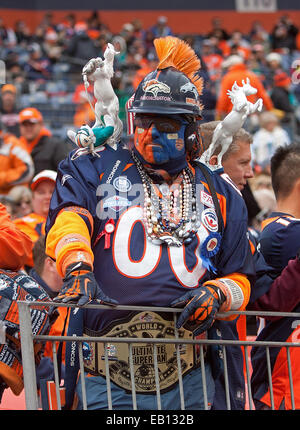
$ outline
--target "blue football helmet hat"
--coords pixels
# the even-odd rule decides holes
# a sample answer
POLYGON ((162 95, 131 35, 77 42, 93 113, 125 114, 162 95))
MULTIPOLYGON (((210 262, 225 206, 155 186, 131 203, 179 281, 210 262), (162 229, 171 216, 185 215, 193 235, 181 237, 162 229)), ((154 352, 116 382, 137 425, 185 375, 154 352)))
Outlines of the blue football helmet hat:
POLYGON ((170 36, 163 38, 155 39, 154 43, 159 61, 157 69, 147 75, 139 85, 135 93, 132 104, 128 111, 137 114, 178 115, 182 115, 190 124, 186 127, 185 138, 186 151, 189 159, 192 160, 200 156, 203 151, 199 120, 201 119, 202 105, 200 99, 202 92, 202 78, 200 78, 198 72, 201 67, 200 61, 191 47, 183 41, 175 37, 170 36))
POLYGON ((200 96, 194 83, 183 73, 177 70, 172 66, 162 70, 156 70, 148 74, 139 85, 136 91, 132 105, 129 111, 136 113, 147 113, 171 115, 178 114, 186 114, 201 117, 201 107, 200 96))

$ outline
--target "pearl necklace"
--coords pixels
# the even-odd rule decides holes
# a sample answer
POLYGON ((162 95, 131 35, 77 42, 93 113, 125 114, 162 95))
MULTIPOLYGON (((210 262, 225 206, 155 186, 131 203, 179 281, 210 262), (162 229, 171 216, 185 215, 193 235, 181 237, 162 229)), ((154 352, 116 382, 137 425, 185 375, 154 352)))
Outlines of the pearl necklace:
POLYGON ((189 167, 185 168, 182 172, 176 179, 170 187, 167 183, 155 184, 144 168, 140 161, 132 151, 132 156, 142 180, 144 195, 144 206, 143 219, 148 239, 157 244, 165 243, 169 246, 182 246, 183 243, 187 244, 191 242, 200 225, 197 211, 195 178, 189 167))

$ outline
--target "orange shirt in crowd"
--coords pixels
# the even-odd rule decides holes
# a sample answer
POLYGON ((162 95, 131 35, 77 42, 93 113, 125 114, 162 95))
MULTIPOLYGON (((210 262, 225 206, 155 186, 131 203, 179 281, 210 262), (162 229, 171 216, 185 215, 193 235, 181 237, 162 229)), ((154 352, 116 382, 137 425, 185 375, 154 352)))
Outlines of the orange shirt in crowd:
POLYGON ((9 134, 1 134, 1 138, 2 142, 0 146, 0 194, 7 194, 13 186, 20 185, 28 185, 30 182, 34 173, 34 165, 31 157, 28 153, 25 146, 21 143, 19 139, 13 135, 9 134))
POLYGON ((252 86, 257 89, 257 94, 248 96, 247 98, 251 103, 255 103, 258 98, 263 98, 264 109, 269 110, 273 109, 273 104, 268 94, 260 80, 258 76, 253 72, 247 69, 246 64, 237 64, 230 67, 227 72, 224 76, 221 81, 218 100, 217 99, 216 112, 217 118, 221 118, 229 113, 232 109, 232 103, 230 99, 227 94, 227 91, 231 89, 235 81, 236 81, 239 86, 242 86, 242 80, 244 80, 248 77, 252 86))
POLYGON ((18 271, 23 267, 28 257, 32 253, 33 243, 29 236, 17 228, 10 218, 5 206, 0 203, 0 268, 3 269, 18 271))
POLYGON ((20 139, 21 144, 26 148, 29 154, 31 154, 35 146, 39 143, 40 139, 44 136, 52 136, 52 135, 51 131, 44 127, 43 127, 40 132, 36 138, 29 142, 27 140, 24 136, 21 136, 20 139))
MULTIPOLYGON (((40 236, 45 234, 45 229, 46 217, 33 212, 21 218, 18 218, 13 221, 16 227, 22 232, 29 236, 33 244, 37 241, 40 236)), ((25 264, 27 266, 32 267, 34 266, 32 252, 29 252, 25 264)))

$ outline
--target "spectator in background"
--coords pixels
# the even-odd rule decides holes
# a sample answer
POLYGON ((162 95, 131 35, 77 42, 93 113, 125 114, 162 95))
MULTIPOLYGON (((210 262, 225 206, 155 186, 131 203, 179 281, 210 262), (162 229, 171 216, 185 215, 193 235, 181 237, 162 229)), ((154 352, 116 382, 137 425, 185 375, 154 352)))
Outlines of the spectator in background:
POLYGON ((14 209, 12 215, 12 219, 20 218, 27 215, 32 212, 32 193, 29 187, 20 185, 16 186, 11 189, 7 196, 8 197, 13 201, 14 205, 14 209))
POLYGON ((55 64, 61 57, 63 49, 63 46, 59 39, 58 33, 55 30, 51 29, 46 32, 42 46, 42 48, 44 52, 49 59, 51 63, 51 65, 55 64))
POLYGON ((15 271, 20 270, 24 265, 28 257, 32 250, 33 243, 28 235, 18 229, 12 221, 4 205, 0 204, 0 268, 15 271))
POLYGON ((52 70, 51 63, 48 57, 44 55, 40 46, 39 43, 34 43, 28 48, 29 55, 29 59, 24 65, 24 70, 26 74, 27 79, 32 81, 36 81, 39 83, 47 81, 52 77, 52 70))
POLYGON ((83 124, 87 124, 87 125, 91 126, 94 124, 95 120, 95 114, 92 108, 88 99, 89 97, 91 98, 89 94, 87 94, 84 90, 78 95, 76 109, 73 119, 73 122, 74 126, 79 127, 83 124))
POLYGON ((21 20, 16 21, 15 26, 15 33, 18 45, 22 45, 25 47, 31 40, 31 33, 30 29, 27 25, 26 22, 20 19, 21 20))
POLYGON ((5 133, 5 131, 1 131, 2 127, 1 120, 0 121, 0 194, 7 194, 15 185, 24 184, 29 184, 34 174, 34 164, 24 145, 14 135, 5 133))
POLYGON ((277 117, 274 113, 270 112, 264 112, 259 116, 260 124, 260 129, 254 133, 253 137, 252 154, 252 158, 255 170, 259 172, 260 171, 265 170, 269 172, 271 158, 275 151, 279 146, 284 146, 290 144, 290 139, 288 134, 280 125, 279 121, 277 117))
POLYGON ((273 104, 263 85, 258 77, 251 71, 247 67, 242 57, 235 55, 230 57, 223 62, 223 67, 228 67, 227 73, 225 74, 221 80, 219 94, 216 107, 216 113, 217 119, 225 117, 232 109, 232 104, 227 94, 228 89, 230 91, 235 81, 240 86, 242 86, 242 80, 244 80, 248 77, 252 86, 257 89, 257 93, 246 98, 251 102, 255 102, 259 98, 263 98, 264 107, 267 111, 273 109, 273 104))
POLYGON ((76 18, 74 14, 75 13, 68 13, 60 24, 59 22, 57 26, 57 30, 60 39, 67 41, 75 34, 75 30, 76 18))
POLYGON ((83 67, 90 59, 99 56, 99 50, 96 45, 94 40, 89 37, 87 33, 88 28, 86 22, 81 21, 75 24, 75 33, 68 42, 67 46, 63 52, 63 55, 67 56, 68 60, 71 64, 71 71, 74 73, 81 73, 83 67))
POLYGON ((135 39, 134 32, 134 27, 132 23, 129 22, 124 24, 119 34, 125 41, 127 46, 127 51, 129 51, 129 49, 136 38, 135 39))
POLYGON ((134 37, 143 41, 144 41, 145 37, 145 33, 146 33, 145 29, 143 29, 143 24, 141 20, 139 19, 133 19, 131 23, 133 26, 133 31, 134 37))
POLYGON ((275 109, 279 110, 281 118, 281 123, 289 123, 294 112, 295 107, 292 103, 292 99, 291 82, 291 78, 284 72, 278 71, 274 76, 274 84, 270 96, 272 100, 275 109))
MULTIPOLYGON (((41 235, 45 234, 45 224, 49 209, 50 202, 55 185, 57 173, 50 170, 44 170, 34 177, 31 184, 32 196, 32 212, 24 217, 15 219, 14 222, 17 228, 27 234, 31 239, 34 245, 41 235)), ((24 266, 28 269, 33 267, 33 257, 30 252, 24 266)))
POLYGON ((223 27, 221 19, 219 17, 215 17, 211 20, 211 24, 212 28, 210 32, 207 35, 208 38, 213 37, 217 37, 220 41, 223 40, 228 40, 230 36, 226 29, 223 27))
POLYGON ((9 27, 6 26, 2 18, 0 16, 0 39, 5 47, 8 48, 14 47, 15 46, 17 41, 15 33, 13 29, 9 27))
POLYGON ((265 56, 266 56, 266 53, 263 44, 257 43, 252 46, 250 55, 249 56, 247 64, 248 64, 249 69, 257 75, 260 79, 266 89, 267 89, 267 78, 270 72, 265 56))
POLYGON ((223 56, 216 52, 215 46, 211 39, 205 39, 202 43, 201 58, 205 63, 209 76, 212 81, 219 81, 221 77, 222 71, 223 56))
POLYGON ((151 31, 154 36, 154 38, 164 37, 172 35, 173 33, 171 29, 168 25, 168 18, 165 16, 159 16, 155 25, 150 28, 151 31))
POLYGON ((147 55, 146 60, 141 67, 136 72, 132 83, 134 91, 135 91, 140 83, 144 78, 147 74, 156 69, 158 63, 157 56, 153 53, 151 52, 147 55))
POLYGON ((252 25, 251 29, 249 33, 249 37, 251 44, 261 44, 266 50, 269 49, 269 35, 267 31, 265 29, 260 21, 254 21, 252 25))
POLYGON ((92 81, 87 89, 86 89, 83 83, 77 85, 73 94, 72 102, 76 105, 75 113, 73 119, 73 126, 79 127, 84 123, 90 126, 94 124, 95 120, 95 114, 89 102, 89 99, 92 105, 95 105, 94 92, 94 86, 92 81))
MULTIPOLYGON (((292 144, 287 147, 278 147, 271 160, 271 172, 272 184, 276 199, 276 211, 271 213, 263 223, 259 241, 259 248, 266 262, 274 271, 274 277, 280 276, 284 268, 290 264, 289 260, 295 259, 299 262, 300 224, 300 145, 292 144)), ((275 410, 284 409, 284 410, 293 409, 293 401, 296 409, 300 409, 300 377, 299 368, 300 350, 296 348, 289 348, 289 359, 288 361, 286 347, 270 348, 270 370, 265 363, 266 351, 264 347, 254 346, 251 351, 251 358, 253 370, 251 380, 252 391, 256 409, 271 409, 273 401, 275 410), (290 370, 293 377, 293 400, 291 391, 289 377, 290 370), (271 373, 272 389, 270 385, 269 373, 271 373)), ((299 317, 294 316, 276 319, 266 316, 260 332, 256 340, 268 342, 298 342, 299 324, 299 317)), ((300 308, 299 291, 299 268, 290 282, 282 285, 283 289, 278 289, 276 300, 269 300, 268 306, 263 309, 281 312, 292 312, 299 313, 300 308)), ((265 288, 264 294, 268 293, 269 288, 265 288)))
POLYGON ((267 67, 266 80, 265 82, 267 91, 271 91, 272 90, 274 83, 274 76, 276 73, 280 73, 284 71, 283 69, 282 62, 282 57, 279 53, 275 52, 270 52, 266 57, 266 63, 267 67))
POLYGON ((119 52, 120 53, 116 56, 115 57, 115 65, 114 63, 115 69, 120 69, 120 66, 126 61, 127 49, 126 42, 124 38, 118 35, 115 35, 112 40, 112 44, 114 45, 115 51, 119 52))
POLYGON ((22 110, 19 115, 21 137, 20 138, 21 142, 26 148, 28 152, 31 156, 34 162, 35 174, 37 174, 43 170, 48 169, 56 171, 59 163, 62 160, 66 157, 70 150, 68 144, 51 135, 53 134, 45 127, 42 115, 40 111, 33 107, 29 107, 22 110))
POLYGON ((1 89, 1 105, 0 110, 3 127, 7 133, 10 133, 18 137, 20 136, 19 121, 19 111, 17 108, 17 90, 15 86, 11 84, 4 84, 1 89))
POLYGON ((230 48, 230 54, 233 55, 237 55, 241 56, 244 60, 248 60, 251 51, 250 47, 250 43, 244 38, 242 33, 239 31, 234 31, 231 36, 229 40, 227 42, 230 48))
POLYGON ((271 33, 271 49, 284 54, 292 53, 296 48, 296 38, 299 30, 298 29, 287 15, 283 15, 278 21, 274 27, 271 33))

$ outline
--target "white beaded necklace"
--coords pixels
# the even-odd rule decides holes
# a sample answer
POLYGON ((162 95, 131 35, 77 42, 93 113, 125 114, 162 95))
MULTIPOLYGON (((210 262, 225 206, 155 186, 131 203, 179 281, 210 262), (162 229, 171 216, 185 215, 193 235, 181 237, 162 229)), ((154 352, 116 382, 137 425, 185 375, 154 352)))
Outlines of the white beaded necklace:
POLYGON ((189 167, 185 168, 182 172, 176 179, 170 187, 167 183, 155 184, 144 168, 140 161, 132 151, 132 156, 142 180, 144 195, 144 213, 143 220, 148 238, 155 244, 165 243, 169 246, 182 246, 183 243, 187 244, 191 242, 200 225, 197 210, 195 178, 189 167))

